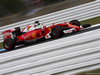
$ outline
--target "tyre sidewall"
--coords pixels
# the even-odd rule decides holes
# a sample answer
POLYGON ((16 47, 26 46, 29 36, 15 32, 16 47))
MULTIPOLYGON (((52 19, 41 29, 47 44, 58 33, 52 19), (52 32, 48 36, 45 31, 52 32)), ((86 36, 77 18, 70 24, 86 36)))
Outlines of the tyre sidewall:
POLYGON ((15 48, 15 41, 13 39, 9 38, 8 38, 6 39, 5 39, 3 43, 3 47, 7 50, 13 50, 11 49, 15 48), (5 46, 6 41, 8 44, 9 42, 9 47, 8 48, 6 47, 5 46))
POLYGON ((78 20, 72 20, 72 22, 71 20, 69 24, 75 25, 80 27, 81 24, 80 23, 78 20))
POLYGON ((55 26, 52 28, 52 31, 51 31, 51 37, 53 37, 53 38, 57 38, 59 37, 62 36, 63 33, 63 31, 61 26, 55 26), (54 33, 56 33, 54 34, 54 33), (56 35, 55 34, 56 34, 56 35))

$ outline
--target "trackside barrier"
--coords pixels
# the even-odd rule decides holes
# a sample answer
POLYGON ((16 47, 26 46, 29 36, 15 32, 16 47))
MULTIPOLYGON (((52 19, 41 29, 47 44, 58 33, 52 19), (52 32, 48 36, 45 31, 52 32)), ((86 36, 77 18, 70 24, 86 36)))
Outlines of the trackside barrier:
POLYGON ((80 34, 75 35, 68 37, 63 38, 40 44, 24 48, 13 51, 12 51, 5 53, 1 54, 0 57, 3 57, 1 58, 0 59, 0 75, 49 75, 56 74, 58 73, 67 71, 68 72, 73 70, 76 69, 89 66, 96 65, 100 64, 100 33, 99 35, 100 29, 96 29, 98 30, 94 30, 90 31, 80 34))
POLYGON ((99 13, 100 9, 99 10, 100 6, 100 1, 95 1, 93 2, 88 3, 81 5, 77 6, 67 9, 56 12, 49 14, 34 18, 20 22, 5 26, 1 27, 0 26, 0 42, 4 41, 3 40, 3 35, 1 33, 2 32, 5 30, 10 29, 14 29, 12 28, 20 26, 22 29, 26 26, 30 24, 34 23, 35 20, 40 20, 40 22, 48 26, 51 25, 53 24, 51 23, 59 23, 67 21, 67 22, 73 20, 74 19, 78 19, 80 21, 88 19, 95 17, 100 16, 100 11, 99 13))
MULTIPOLYGON (((55 69, 51 70, 37 74, 31 74, 34 75, 50 75, 54 74, 65 71, 66 68, 67 71, 79 68, 84 68, 82 67, 90 66, 98 64, 100 64, 99 60, 100 61, 99 57, 98 59, 94 59, 94 60, 87 61, 80 63, 73 64, 66 66, 68 65, 55 69), (91 65, 91 63, 92 63, 92 64, 91 65)), ((17 74, 20 75, 22 74, 17 74)), ((87 59, 86 57, 85 59, 87 59)), ((96 57, 96 56, 95 55, 95 57, 96 57)), ((91 57, 90 56, 90 58, 91 58, 91 57)), ((67 64, 67 63, 66 62, 66 64, 67 64)), ((99 67, 100 67, 100 66, 99 65, 99 67)))
MULTIPOLYGON (((81 72, 85 72, 93 70, 98 69, 100 68, 100 64, 96 64, 98 65, 94 65, 82 68, 73 70, 72 71, 66 72, 55 74, 56 75, 74 75, 81 72)), ((88 72, 87 74, 89 74, 88 72)))

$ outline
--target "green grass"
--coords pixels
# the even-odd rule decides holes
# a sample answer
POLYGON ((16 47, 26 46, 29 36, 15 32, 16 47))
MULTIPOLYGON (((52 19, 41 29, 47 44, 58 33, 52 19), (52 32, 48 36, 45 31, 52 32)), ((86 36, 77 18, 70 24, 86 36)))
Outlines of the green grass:
POLYGON ((0 49, 4 48, 3 47, 3 43, 0 43, 0 49))
MULTIPOLYGON (((90 23, 92 25, 100 23, 100 16, 98 17, 92 18, 87 20, 81 21, 81 25, 82 24, 90 23)), ((4 48, 3 47, 2 45, 4 44, 0 43, 0 49, 4 48)))
POLYGON ((96 70, 89 71, 85 71, 80 73, 74 74, 77 75, 100 75, 100 69, 96 69, 96 70))
POLYGON ((87 20, 81 21, 81 25, 82 24, 90 23, 92 25, 100 23, 100 16, 98 17, 92 18, 87 20))

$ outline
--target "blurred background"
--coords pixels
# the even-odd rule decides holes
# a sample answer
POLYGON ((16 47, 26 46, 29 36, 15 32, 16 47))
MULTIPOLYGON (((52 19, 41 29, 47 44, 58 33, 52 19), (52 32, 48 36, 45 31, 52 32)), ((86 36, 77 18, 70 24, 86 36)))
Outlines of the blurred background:
POLYGON ((9 24, 21 21, 32 18, 47 14, 61 10, 75 6, 86 3, 91 1, 95 1, 93 0, 0 0, 0 26, 2 26, 9 25, 9 24))

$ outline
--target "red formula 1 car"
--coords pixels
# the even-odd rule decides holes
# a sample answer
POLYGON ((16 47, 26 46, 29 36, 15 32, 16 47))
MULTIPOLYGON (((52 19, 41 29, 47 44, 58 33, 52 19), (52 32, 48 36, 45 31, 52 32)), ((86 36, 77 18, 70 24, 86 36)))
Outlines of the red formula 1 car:
POLYGON ((17 27, 13 30, 7 30, 3 32, 2 31, 4 41, 3 42, 3 46, 6 50, 10 50, 15 48, 16 45, 25 44, 32 42, 35 42, 37 40, 42 39, 57 38, 63 35, 64 34, 72 33, 80 30, 87 27, 91 26, 92 25, 88 24, 81 25, 79 21, 77 20, 74 20, 70 21, 70 23, 66 23, 66 22, 58 24, 54 24, 53 22, 53 25, 47 27, 40 24, 39 21, 37 21, 33 24, 29 25, 26 27, 25 27, 21 32, 20 27, 17 27))

